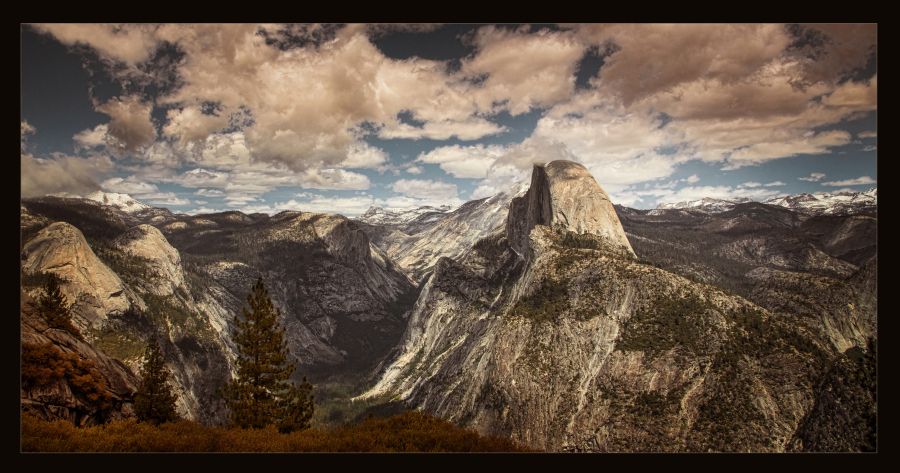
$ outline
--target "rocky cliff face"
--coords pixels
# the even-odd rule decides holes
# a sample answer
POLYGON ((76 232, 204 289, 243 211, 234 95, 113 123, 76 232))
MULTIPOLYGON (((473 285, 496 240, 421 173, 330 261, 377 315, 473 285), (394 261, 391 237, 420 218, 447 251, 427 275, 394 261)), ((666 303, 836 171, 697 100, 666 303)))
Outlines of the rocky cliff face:
POLYGON ((535 168, 529 193, 512 204, 506 229, 482 240, 459 263, 443 257, 419 295, 397 356, 384 366, 380 379, 362 398, 399 401, 490 434, 506 435, 536 447, 551 450, 631 451, 783 451, 814 401, 816 384, 831 353, 830 348, 792 327, 789 321, 746 300, 636 261, 610 203, 592 178, 572 163, 554 163, 535 168), (579 203, 569 188, 595 197, 579 203))
POLYGON ((117 238, 113 243, 115 247, 126 254, 144 261, 148 269, 147 277, 139 282, 148 291, 159 296, 172 296, 176 290, 187 291, 180 255, 176 249, 171 246, 160 231, 155 227, 146 224, 142 224, 132 228, 117 238))
POLYGON ((23 202, 23 270, 33 280, 38 271, 55 271, 54 266, 66 267, 81 253, 94 255, 91 266, 106 268, 99 278, 96 268, 68 292, 70 299, 83 298, 92 290, 109 286, 108 279, 124 291, 121 305, 103 312, 104 318, 83 332, 87 340, 137 371, 147 337, 159 339, 173 375, 181 415, 213 424, 224 419, 223 406, 215 390, 229 377, 235 348, 231 339, 231 322, 245 304, 246 295, 256 278, 262 276, 282 314, 290 350, 298 367, 297 376, 322 377, 368 370, 396 344, 405 324, 405 315, 416 294, 412 283, 381 250, 373 245, 357 223, 343 217, 302 212, 284 212, 275 216, 229 212, 193 217, 146 208, 132 213, 84 199, 44 198, 23 202), (60 226, 80 234, 77 225, 86 228, 78 242, 58 235, 60 226), (59 251, 57 259, 41 256, 59 251))
POLYGON ((137 388, 139 380, 128 367, 72 334, 62 330, 49 327, 33 306, 34 300, 26 293, 22 292, 20 305, 21 339, 23 346, 23 381, 21 393, 22 408, 47 420, 64 419, 79 425, 92 425, 111 419, 133 416, 133 393, 137 388), (28 370, 50 368, 48 359, 45 355, 31 361, 33 350, 48 350, 43 353, 54 353, 67 358, 52 369, 62 371, 58 376, 42 379, 42 383, 28 383, 28 370), (109 397, 101 408, 84 393, 85 387, 74 378, 86 374, 94 368, 103 387, 102 393, 109 397), (83 372, 74 372, 77 367, 88 368, 83 372))
POLYGON ((100 328, 110 315, 120 315, 128 309, 130 304, 125 286, 117 274, 108 268, 94 253, 79 230, 73 226, 64 222, 56 222, 45 227, 26 243, 22 251, 22 271, 27 274, 34 274, 42 272, 53 273, 62 279, 61 290, 73 303, 74 321, 79 328, 100 328))
POLYGON ((620 248, 629 254, 635 255, 608 196, 583 165, 568 161, 555 161, 544 165, 535 165, 532 175, 531 186, 525 196, 513 199, 507 221, 507 237, 512 248, 523 255, 529 247, 529 235, 534 226, 541 225, 553 228, 560 228, 574 233, 595 235, 614 248, 620 248))
POLYGON ((446 257, 457 260, 470 251, 475 242, 487 236, 505 224, 510 203, 514 197, 523 195, 528 185, 519 185, 491 197, 468 202, 454 211, 436 215, 426 214, 421 219, 414 219, 401 225, 374 225, 366 224, 361 227, 369 236, 374 244, 383 250, 387 256, 393 260, 401 270, 415 282, 420 283, 430 274, 441 257, 446 257))

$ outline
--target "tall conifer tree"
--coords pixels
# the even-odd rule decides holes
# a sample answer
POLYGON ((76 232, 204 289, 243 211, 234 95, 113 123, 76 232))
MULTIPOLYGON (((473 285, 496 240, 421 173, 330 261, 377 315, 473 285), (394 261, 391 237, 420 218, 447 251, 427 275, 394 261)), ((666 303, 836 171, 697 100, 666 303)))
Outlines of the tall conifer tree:
POLYGON ((48 272, 46 282, 43 288, 43 293, 38 297, 36 305, 38 312, 45 320, 50 327, 66 330, 81 339, 80 333, 71 320, 71 307, 68 303, 66 298, 61 291, 58 277, 54 274, 48 272))
POLYGON ((165 422, 177 420, 178 416, 175 409, 175 396, 167 383, 169 375, 160 347, 155 339, 151 339, 147 349, 145 362, 142 369, 142 379, 138 390, 135 395, 135 412, 139 420, 159 424, 165 422))
POLYGON ((233 424, 245 428, 262 428, 269 425, 274 425, 284 432, 307 428, 312 415, 313 407, 310 384, 305 381, 299 386, 292 385, 289 379, 295 368, 288 360, 283 328, 278 324, 279 311, 273 304, 260 277, 248 296, 249 310, 243 307, 241 316, 236 318, 234 340, 238 347, 237 376, 225 388, 226 400, 233 424))

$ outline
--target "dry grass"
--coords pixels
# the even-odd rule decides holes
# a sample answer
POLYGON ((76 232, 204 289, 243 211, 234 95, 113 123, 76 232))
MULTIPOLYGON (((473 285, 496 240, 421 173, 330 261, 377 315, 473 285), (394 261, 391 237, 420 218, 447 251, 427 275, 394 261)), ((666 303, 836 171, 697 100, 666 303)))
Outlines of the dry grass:
POLYGON ((65 421, 48 422, 23 413, 21 450, 28 452, 499 452, 516 452, 529 451, 507 439, 488 437, 458 427, 445 421, 416 412, 407 412, 392 417, 368 419, 358 424, 328 429, 311 429, 282 435, 273 428, 255 430, 204 426, 194 422, 182 421, 155 426, 133 420, 115 421, 99 426, 79 428, 65 421))

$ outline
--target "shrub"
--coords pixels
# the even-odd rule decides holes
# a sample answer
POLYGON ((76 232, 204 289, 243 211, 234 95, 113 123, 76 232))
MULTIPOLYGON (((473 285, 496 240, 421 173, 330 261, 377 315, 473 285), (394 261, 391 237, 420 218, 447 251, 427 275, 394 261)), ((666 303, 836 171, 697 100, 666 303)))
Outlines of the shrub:
POLYGON ((290 433, 280 433, 273 425, 263 429, 247 429, 205 426, 185 420, 155 426, 147 423, 138 423, 133 419, 112 421, 104 425, 80 428, 64 421, 48 422, 26 413, 22 417, 22 450, 32 452, 485 452, 489 451, 520 452, 528 450, 507 439, 483 436, 450 423, 418 412, 407 412, 384 418, 369 418, 357 424, 327 429, 314 428, 290 433))

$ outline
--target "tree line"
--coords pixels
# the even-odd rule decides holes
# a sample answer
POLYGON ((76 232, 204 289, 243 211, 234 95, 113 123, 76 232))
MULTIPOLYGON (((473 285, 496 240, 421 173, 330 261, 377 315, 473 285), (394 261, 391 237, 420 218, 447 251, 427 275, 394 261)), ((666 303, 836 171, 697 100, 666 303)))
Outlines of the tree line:
MULTIPOLYGON (((230 422, 234 427, 258 429, 274 425, 282 434, 308 428, 314 411, 313 387, 305 378, 298 384, 290 382, 295 366, 289 362, 283 327, 279 325, 280 310, 275 307, 260 277, 247 297, 247 304, 235 319, 233 339, 237 347, 236 374, 221 390, 230 414, 230 422)), ((171 374, 165 365, 165 360, 159 342, 151 337, 145 353, 139 386, 134 395, 135 415, 139 421, 157 425, 178 420, 175 395, 168 382, 171 374)), ((71 321, 71 306, 61 292, 58 277, 51 274, 46 278, 42 295, 37 299, 36 309, 50 327, 64 330, 83 340, 81 334, 71 321)))

